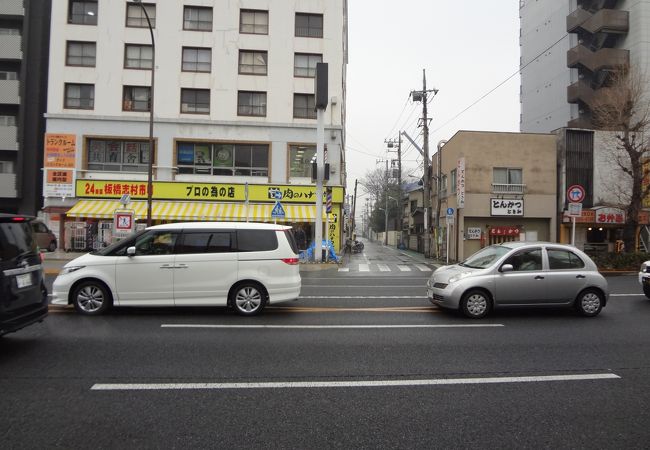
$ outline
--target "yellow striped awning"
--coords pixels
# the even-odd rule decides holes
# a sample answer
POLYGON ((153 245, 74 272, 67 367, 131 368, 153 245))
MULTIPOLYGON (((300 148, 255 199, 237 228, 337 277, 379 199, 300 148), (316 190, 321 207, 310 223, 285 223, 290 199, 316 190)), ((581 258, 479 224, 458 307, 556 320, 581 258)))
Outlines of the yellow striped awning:
MULTIPOLYGON (((244 203, 189 202, 165 201, 152 201, 152 219, 156 220, 243 221, 247 219, 253 221, 274 221, 271 214, 274 204, 249 204, 248 209, 244 203)), ((143 201, 132 201, 125 209, 118 200, 79 200, 66 214, 71 217, 112 219, 116 211, 133 210, 136 220, 142 220, 146 218, 147 212, 147 203, 143 201)), ((286 204, 282 206, 285 211, 285 219, 278 219, 279 222, 315 222, 316 210, 315 205, 301 204, 286 204)), ((323 212, 323 221, 326 216, 323 212)))

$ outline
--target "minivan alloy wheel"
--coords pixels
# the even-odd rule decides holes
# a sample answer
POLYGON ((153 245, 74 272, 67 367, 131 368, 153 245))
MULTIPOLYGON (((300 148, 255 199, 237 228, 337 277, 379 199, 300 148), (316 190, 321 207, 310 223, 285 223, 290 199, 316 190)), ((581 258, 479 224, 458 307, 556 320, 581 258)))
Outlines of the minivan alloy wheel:
POLYGON ((260 312, 264 308, 265 297, 261 289, 257 285, 250 283, 252 284, 244 284, 237 287, 234 293, 234 297, 232 303, 237 313, 243 315, 254 315, 260 312))
POLYGON ((110 300, 107 292, 104 286, 96 282, 89 281, 81 284, 75 289, 73 300, 74 305, 77 311, 83 314, 90 315, 94 315, 101 314, 110 307, 110 300))

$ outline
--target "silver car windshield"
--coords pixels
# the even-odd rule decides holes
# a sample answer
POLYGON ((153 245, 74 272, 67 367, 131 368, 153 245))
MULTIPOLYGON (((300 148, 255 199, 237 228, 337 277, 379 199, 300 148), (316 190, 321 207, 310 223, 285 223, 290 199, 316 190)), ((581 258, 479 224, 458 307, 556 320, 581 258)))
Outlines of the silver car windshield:
POLYGON ((494 245, 482 249, 472 255, 468 259, 458 264, 465 267, 482 269, 488 267, 511 250, 510 248, 499 245, 494 245))

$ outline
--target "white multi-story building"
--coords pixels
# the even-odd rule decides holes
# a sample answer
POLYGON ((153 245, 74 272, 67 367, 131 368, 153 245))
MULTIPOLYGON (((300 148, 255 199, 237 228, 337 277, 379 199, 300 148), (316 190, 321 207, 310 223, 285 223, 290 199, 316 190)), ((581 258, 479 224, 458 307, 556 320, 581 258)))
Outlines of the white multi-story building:
MULTIPOLYGON (((325 115, 325 142, 333 204, 329 237, 338 242, 340 237, 339 220, 342 212, 344 178, 345 80, 347 57, 347 0, 209 0, 175 1, 149 0, 142 3, 114 0, 53 0, 52 12, 44 190, 46 210, 65 213, 69 232, 96 219, 99 226, 96 241, 80 244, 86 248, 104 243, 102 232, 121 206, 117 200, 126 192, 132 199, 125 209, 132 209, 138 221, 145 219, 150 107, 153 99, 154 132, 154 219, 162 221, 183 220, 250 220, 269 221, 276 196, 280 196, 285 216, 275 220, 300 223, 309 230, 313 228, 315 203, 311 164, 316 152, 316 115, 314 107, 315 63, 328 62, 330 100, 325 115), (152 49, 150 32, 142 5, 150 17, 155 45, 155 84, 151 92, 152 49)), ((67 237, 66 246, 79 247, 67 237)))
POLYGON ((590 107, 597 98, 599 89, 607 85, 609 73, 627 64, 644 76, 650 75, 650 0, 520 0, 521 88, 521 114, 520 131, 525 132, 549 132, 563 127, 592 128, 590 107))

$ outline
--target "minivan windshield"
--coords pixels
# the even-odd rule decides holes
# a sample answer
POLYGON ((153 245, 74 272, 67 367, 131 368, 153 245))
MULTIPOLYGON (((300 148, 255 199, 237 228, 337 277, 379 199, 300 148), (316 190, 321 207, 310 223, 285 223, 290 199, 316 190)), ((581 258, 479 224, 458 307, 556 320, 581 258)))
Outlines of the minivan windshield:
POLYGON ((459 264, 460 265, 465 267, 482 269, 488 267, 511 250, 510 248, 499 245, 493 245, 480 250, 459 264))
POLYGON ((102 256, 113 256, 115 251, 120 249, 124 246, 133 245, 132 243, 135 242, 135 239, 147 230, 143 230, 135 234, 130 235, 125 238, 97 251, 91 252, 92 254, 102 256))
POLYGON ((37 244, 33 237, 31 227, 29 222, 4 222, 0 223, 0 261, 7 261, 26 254, 33 253, 37 253, 37 244))

